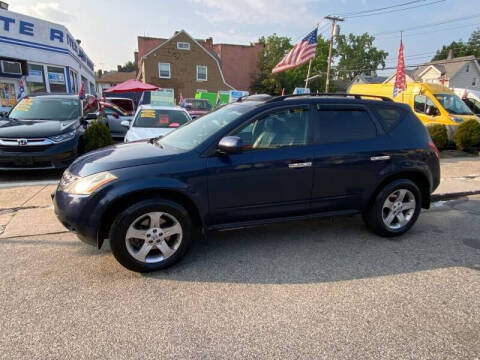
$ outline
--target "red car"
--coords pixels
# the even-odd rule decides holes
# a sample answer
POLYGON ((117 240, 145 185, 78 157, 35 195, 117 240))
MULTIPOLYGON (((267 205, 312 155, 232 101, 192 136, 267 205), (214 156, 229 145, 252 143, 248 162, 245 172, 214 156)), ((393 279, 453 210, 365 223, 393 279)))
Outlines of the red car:
POLYGON ((187 111, 191 117, 193 119, 197 118, 206 114, 211 111, 212 107, 209 101, 205 99, 186 98, 182 107, 184 107, 187 111))

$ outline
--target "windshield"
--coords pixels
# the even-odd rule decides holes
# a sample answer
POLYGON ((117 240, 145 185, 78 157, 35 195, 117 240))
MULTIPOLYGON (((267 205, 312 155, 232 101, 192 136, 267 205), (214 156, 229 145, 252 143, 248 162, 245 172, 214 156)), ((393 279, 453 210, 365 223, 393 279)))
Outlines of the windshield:
POLYGON ((185 107, 190 108, 196 110, 210 110, 211 108, 211 106, 208 100, 188 99, 186 99, 185 102, 185 107))
POLYGON ((435 97, 440 103, 450 114, 459 115, 472 115, 472 113, 465 103, 456 95, 452 94, 436 94, 435 97))
POLYGON ((39 98, 24 98, 17 104, 8 117, 20 120, 57 120, 59 121, 75 119, 80 117, 80 102, 78 99, 46 98, 37 97, 39 98))
POLYGON ((149 109, 142 109, 138 112, 132 127, 151 128, 175 128, 180 126, 186 123, 190 120, 187 114, 182 110, 171 110, 149 109))
POLYGON ((197 146, 215 133, 235 120, 243 114, 251 110, 251 106, 249 106, 238 104, 234 104, 230 105, 227 105, 207 114, 169 134, 164 137, 158 142, 185 150, 190 150, 197 146))

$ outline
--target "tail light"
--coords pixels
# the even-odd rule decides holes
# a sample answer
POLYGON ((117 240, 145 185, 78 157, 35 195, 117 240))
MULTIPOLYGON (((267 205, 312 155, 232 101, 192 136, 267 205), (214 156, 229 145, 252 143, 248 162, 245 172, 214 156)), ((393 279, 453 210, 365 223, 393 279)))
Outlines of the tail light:
POLYGON ((438 149, 431 139, 428 143, 429 148, 434 151, 438 159, 440 158, 440 153, 438 149))

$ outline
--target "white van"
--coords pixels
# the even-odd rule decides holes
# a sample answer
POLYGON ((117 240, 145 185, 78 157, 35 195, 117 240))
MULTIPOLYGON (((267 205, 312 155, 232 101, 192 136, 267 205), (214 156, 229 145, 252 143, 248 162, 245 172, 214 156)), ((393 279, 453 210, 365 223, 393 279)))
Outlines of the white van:
POLYGON ((467 89, 461 88, 454 88, 453 91, 463 100, 473 113, 477 115, 478 116, 480 116, 480 91, 476 90, 467 89))

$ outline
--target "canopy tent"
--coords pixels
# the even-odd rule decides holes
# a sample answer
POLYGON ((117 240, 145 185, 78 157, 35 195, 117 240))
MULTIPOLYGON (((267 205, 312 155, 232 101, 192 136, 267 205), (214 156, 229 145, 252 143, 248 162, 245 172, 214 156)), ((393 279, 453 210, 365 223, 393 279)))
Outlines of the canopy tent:
POLYGON ((131 79, 103 91, 105 93, 115 93, 136 92, 151 91, 159 89, 158 88, 158 87, 153 85, 147 84, 134 79, 131 79))

